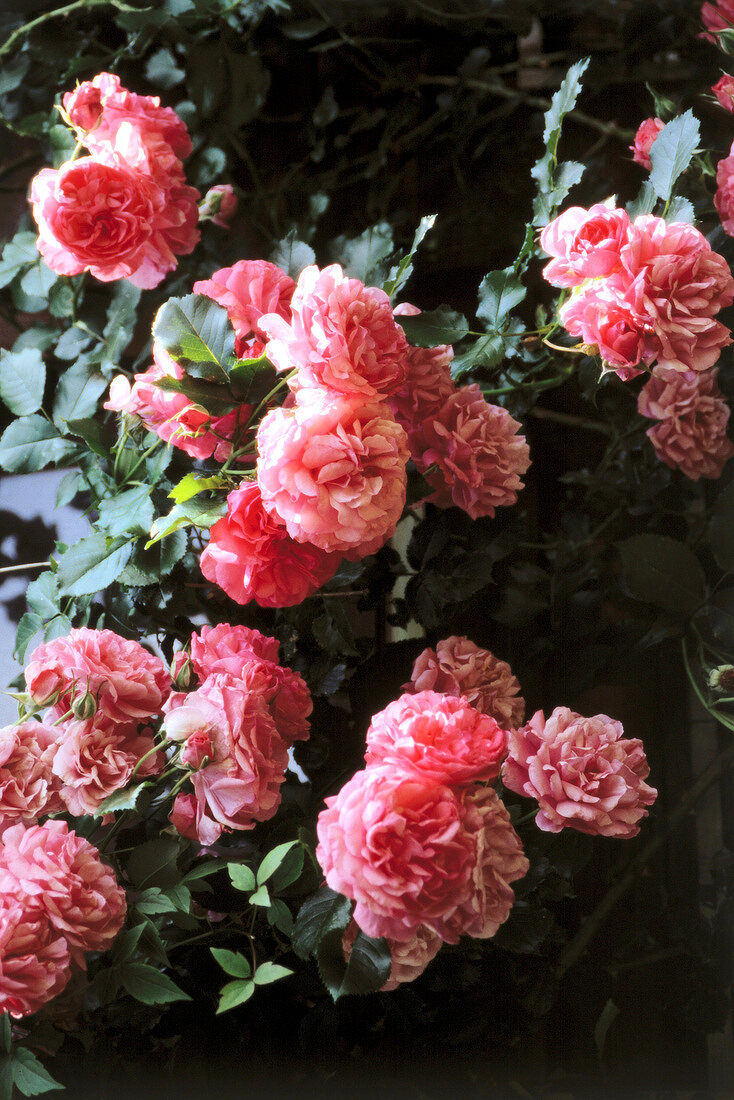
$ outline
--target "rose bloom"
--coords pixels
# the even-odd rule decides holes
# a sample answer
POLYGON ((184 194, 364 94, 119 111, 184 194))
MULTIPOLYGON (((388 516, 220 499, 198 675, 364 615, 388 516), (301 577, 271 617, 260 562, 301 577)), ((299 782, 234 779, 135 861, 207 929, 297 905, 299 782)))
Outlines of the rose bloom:
POLYGON ((38 249, 49 267, 58 274, 75 275, 87 270, 100 281, 128 278, 135 283, 135 276, 144 266, 153 244, 154 227, 163 210, 164 195, 147 176, 135 172, 121 163, 104 163, 90 156, 67 163, 57 170, 43 168, 32 181, 31 196, 34 217, 39 227, 38 249))
POLYGON ((525 875, 530 864, 523 852, 521 842, 511 824, 509 813, 493 789, 488 787, 465 792, 462 799, 462 823, 464 830, 474 839, 475 851, 473 874, 473 890, 469 900, 463 903, 447 923, 456 936, 463 934, 482 939, 493 937, 509 915, 514 901, 514 893, 509 884, 525 875))
POLYGON ((0 834, 9 826, 19 823, 32 824, 41 815, 60 811, 64 808, 59 795, 59 783, 51 770, 59 739, 59 729, 34 721, 27 721, 0 729, 0 834))
POLYGON ((27 903, 22 897, 3 895, 0 899, 0 1013, 8 1012, 13 1018, 20 1018, 35 1012, 64 989, 71 975, 71 962, 66 939, 53 929, 43 911, 27 903))
POLYGON ((115 376, 110 385, 109 399, 104 405, 105 409, 140 417, 147 429, 196 459, 205 459, 213 456, 219 462, 227 461, 232 452, 232 440, 236 433, 247 426, 253 410, 251 405, 242 405, 222 416, 210 416, 206 409, 181 393, 161 389, 156 383, 168 378, 180 381, 186 376, 184 371, 157 341, 153 342, 154 364, 144 372, 135 375, 132 387, 124 375, 115 376))
POLYGON ((701 17, 704 24, 712 34, 701 33, 700 37, 716 43, 716 33, 722 30, 727 30, 734 26, 734 0, 717 0, 716 3, 705 2, 701 9, 701 17))
POLYGON ((394 532, 405 502, 406 486, 407 438, 385 403, 341 396, 330 391, 312 391, 309 400, 290 409, 276 408, 266 415, 259 426, 257 475, 264 509, 298 542, 308 542, 328 552, 341 552, 354 560, 376 551, 394 532))
POLYGON ((656 356, 657 344, 644 322, 612 291, 592 285, 584 290, 575 293, 562 308, 559 315, 562 322, 570 334, 581 338, 592 352, 597 351, 607 368, 613 371, 623 381, 628 381, 643 372, 637 365, 651 363, 656 356))
POLYGON ((588 279, 605 277, 619 269, 621 248, 626 241, 630 223, 626 210, 611 208, 601 202, 587 209, 572 206, 548 224, 542 231, 540 237, 541 248, 554 258, 543 269, 544 278, 554 285, 564 287, 578 286, 588 279))
MULTIPOLYGON (((93 815, 111 794, 126 787, 137 764, 155 745, 151 734, 139 735, 136 723, 124 724, 112 723, 102 715, 94 718, 80 721, 71 720, 59 726, 59 745, 53 760, 53 772, 62 785, 60 796, 69 812, 76 816, 93 815)), ((142 779, 160 771, 163 761, 163 754, 153 754, 141 765, 136 774, 142 779)))
POLYGON ((717 312, 734 302, 734 279, 724 258, 712 250, 708 241, 695 227, 682 223, 667 224, 663 219, 648 215, 637 217, 631 228, 628 242, 621 251, 624 275, 612 277, 619 280, 619 293, 639 324, 653 336, 658 366, 681 370, 706 370, 715 364, 723 348, 732 342, 729 330, 721 323, 713 319, 717 312))
POLYGON ((665 126, 664 122, 658 118, 652 116, 641 123, 636 133, 633 145, 629 147, 633 154, 633 161, 648 171, 652 168, 650 153, 651 147, 665 126))
POLYGON ((660 459, 672 468, 679 468, 686 477, 697 481, 700 477, 719 478, 725 464, 734 453, 734 446, 726 434, 730 410, 718 386, 716 368, 703 372, 680 372, 657 368, 638 396, 638 411, 643 415, 659 421, 646 433, 660 459))
POLYGON ((191 635, 191 661, 198 678, 201 682, 212 673, 228 673, 236 677, 240 674, 243 663, 253 657, 258 657, 277 664, 279 652, 279 643, 276 638, 263 635, 260 631, 241 625, 222 623, 215 626, 204 625, 199 632, 191 635))
POLYGON ((453 915, 471 898, 475 845, 472 836, 462 828, 460 799, 451 788, 389 765, 376 765, 354 774, 337 795, 326 799, 326 809, 320 813, 317 824, 319 843, 316 854, 330 888, 355 900, 354 919, 367 935, 408 942, 424 925, 448 942, 457 942, 458 934, 448 926, 453 915))
POLYGON ((125 893, 116 881, 113 871, 100 860, 98 851, 87 841, 69 830, 65 821, 49 820, 42 824, 26 828, 19 824, 4 832, 0 854, 0 895, 9 894, 43 911, 54 929, 66 938, 73 960, 78 966, 85 967, 84 951, 105 951, 111 944, 123 925, 126 913, 125 893))
POLYGON ((711 89, 721 106, 729 112, 734 112, 734 76, 725 73, 711 89))
POLYGON ((405 694, 374 716, 367 732, 365 760, 368 766, 380 763, 417 772, 421 777, 454 787, 477 782, 491 782, 498 776, 501 761, 506 751, 507 736, 494 719, 475 709, 462 697, 445 696, 433 691, 422 691, 415 694, 405 694))
MULTIPOLYGON (((193 840, 200 840, 200 833, 197 827, 197 815, 198 807, 196 797, 191 794, 179 793, 175 799, 168 819, 180 835, 193 840)), ((212 832, 216 834, 211 842, 213 844, 220 834, 213 827, 212 832)), ((215 824, 208 818, 207 823, 210 827, 215 824)), ((204 832, 208 831, 204 825, 204 832)), ((203 839, 201 843, 207 843, 203 839)))
POLYGON ((720 159, 717 166, 717 190, 714 197, 714 203, 721 220, 722 226, 728 235, 734 236, 734 143, 733 143, 728 157, 720 159))
POLYGON ((464 636, 452 636, 438 642, 435 650, 427 647, 415 661, 410 682, 402 686, 404 692, 417 692, 432 691, 451 696, 463 696, 476 709, 492 717, 505 731, 522 724, 525 708, 524 700, 519 696, 520 686, 509 665, 488 651, 477 646, 464 636))
POLYGON ((624 838, 634 837, 639 831, 639 823, 648 813, 646 808, 655 801, 658 792, 644 783, 650 771, 640 739, 624 739, 622 724, 602 714, 588 719, 564 707, 557 707, 548 719, 539 710, 524 727, 510 733, 508 757, 503 766, 502 778, 507 789, 538 800, 539 808, 535 822, 543 831, 558 832, 566 826, 588 834, 624 838))
POLYGON ((229 222, 238 207, 238 198, 230 184, 220 184, 212 187, 208 190, 204 198, 200 214, 200 221, 203 215, 209 217, 215 225, 225 228, 229 228, 229 222))
POLYGON ((486 403, 478 384, 461 387, 446 400, 437 413, 429 417, 410 434, 408 442, 417 467, 436 491, 426 499, 444 509, 456 505, 475 519, 481 516, 494 516, 497 507, 514 504, 523 485, 520 477, 530 466, 529 450, 525 437, 519 434, 520 425, 504 408, 486 403), (426 473, 433 464, 439 466, 437 471, 426 473))
POLYGON ((170 676, 162 661, 135 641, 124 639, 110 630, 94 630, 85 627, 71 630, 68 635, 41 645, 34 650, 25 673, 26 686, 31 697, 38 705, 54 704, 53 716, 60 717, 70 709, 73 701, 89 693, 97 699, 98 711, 113 722, 133 722, 159 714, 171 687, 170 676))
POLYGON ((341 560, 340 554, 328 552, 307 542, 296 542, 282 525, 263 508, 260 488, 257 483, 249 483, 227 495, 227 514, 211 526, 209 542, 201 555, 200 564, 203 575, 221 588, 238 603, 245 604, 253 600, 263 607, 295 606, 300 603, 333 577, 341 560))
POLYGON ((238 338, 242 340, 254 335, 261 339, 267 338, 265 332, 260 326, 260 319, 266 314, 274 314, 287 321, 290 317, 290 304, 295 287, 294 281, 276 265, 263 260, 240 260, 231 267, 218 270, 207 280, 200 280, 193 285, 194 293, 207 296, 225 308, 238 338))
POLYGON ((405 381, 405 358, 408 347, 403 331, 395 321, 387 293, 377 288, 365 286, 360 280, 345 276, 340 265, 334 264, 320 271, 315 265, 306 268, 300 273, 291 304, 292 316, 289 324, 279 315, 267 315, 260 323, 270 339, 266 353, 277 369, 286 373, 298 368, 298 375, 289 384, 295 392, 305 387, 325 387, 340 394, 355 395, 367 400, 384 397, 395 392, 405 381))
MULTIPOLYGON (((407 943, 389 939, 387 941, 392 960, 390 973, 388 979, 380 988, 383 993, 395 990, 399 985, 410 983, 418 978, 438 953, 443 943, 440 937, 429 928, 419 927, 414 936, 407 943)), ((355 920, 351 920, 344 934, 342 944, 345 960, 349 961, 354 943, 360 928, 355 920)))
MULTIPOLYGON (((405 382, 389 399, 389 404, 398 423, 408 432, 429 416, 435 414, 449 396, 457 390, 450 373, 450 366, 454 353, 451 345, 440 345, 429 348, 408 346, 404 362, 406 374, 405 382)), ((394 310, 395 316, 416 315, 422 311, 404 302, 394 310)))

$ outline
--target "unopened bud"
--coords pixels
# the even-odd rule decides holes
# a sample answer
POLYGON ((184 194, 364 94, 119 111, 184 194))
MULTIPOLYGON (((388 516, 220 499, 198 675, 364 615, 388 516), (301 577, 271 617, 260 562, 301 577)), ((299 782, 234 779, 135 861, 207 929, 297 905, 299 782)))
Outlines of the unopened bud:
POLYGON ((91 718, 96 714, 98 708, 97 701, 94 695, 87 689, 83 695, 77 696, 72 700, 70 708, 73 714, 77 719, 84 720, 91 718))
POLYGON ((229 228, 229 221, 238 206, 238 199, 233 190, 232 186, 228 184, 223 184, 211 187, 199 205, 199 221, 212 220, 215 224, 225 228, 229 228))
POLYGON ((175 689, 180 691, 185 690, 190 686, 193 672, 190 656, 186 651, 182 650, 177 652, 174 656, 171 667, 171 675, 175 689))
POLYGON ((713 689, 722 692, 730 692, 734 693, 734 665, 720 665, 710 671, 709 678, 709 686, 713 689))

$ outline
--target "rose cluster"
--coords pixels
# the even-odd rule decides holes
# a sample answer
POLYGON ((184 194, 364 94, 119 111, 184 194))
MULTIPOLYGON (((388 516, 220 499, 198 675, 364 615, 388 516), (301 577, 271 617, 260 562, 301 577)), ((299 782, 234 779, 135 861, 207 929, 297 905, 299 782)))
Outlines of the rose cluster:
POLYGON ((74 972, 86 969, 85 952, 107 950, 119 932, 126 916, 126 898, 111 869, 100 860, 98 850, 68 828, 65 822, 55 820, 28 827, 18 823, 5 831, 0 842, 0 1010, 18 1018, 34 1012, 65 989, 74 972))
POLYGON ((124 88, 115 74, 102 73, 63 96, 64 115, 89 155, 71 159, 56 169, 43 169, 33 180, 31 190, 33 214, 39 229, 38 248, 50 268, 61 275, 75 275, 87 270, 101 281, 127 279, 140 288, 154 288, 177 263, 176 256, 190 253, 198 242, 198 191, 186 183, 182 160, 193 150, 185 124, 170 108, 161 107, 159 97, 137 95, 124 88))
POLYGON ((174 691, 164 705, 163 735, 177 749, 173 762, 190 782, 194 792, 179 793, 169 818, 180 834, 212 845, 224 831, 252 829, 256 823, 272 818, 278 808, 293 741, 308 739, 312 702, 308 688, 299 674, 278 664, 278 641, 248 627, 220 624, 191 635, 190 654, 180 651, 174 662, 176 684, 197 685, 190 691, 174 691))

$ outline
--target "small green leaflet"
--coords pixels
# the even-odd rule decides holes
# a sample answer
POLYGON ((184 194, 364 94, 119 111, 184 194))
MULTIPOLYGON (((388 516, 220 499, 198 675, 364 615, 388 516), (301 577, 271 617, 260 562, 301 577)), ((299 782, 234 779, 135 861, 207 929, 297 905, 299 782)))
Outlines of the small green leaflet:
POLYGON ((388 295, 392 299, 399 293, 408 281, 413 271, 413 259, 419 247, 426 235, 433 227, 437 217, 436 213, 422 217, 416 230, 409 252, 401 259, 397 265, 391 268, 387 279, 383 284, 382 288, 388 295))

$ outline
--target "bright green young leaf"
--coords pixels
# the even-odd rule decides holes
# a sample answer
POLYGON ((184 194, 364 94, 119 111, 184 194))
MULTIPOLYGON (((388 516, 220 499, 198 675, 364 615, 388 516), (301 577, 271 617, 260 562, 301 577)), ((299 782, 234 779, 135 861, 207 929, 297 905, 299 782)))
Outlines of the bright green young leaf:
POLYGON ((238 980, 226 984, 223 988, 221 992, 219 1004, 216 1013, 217 1015, 230 1010, 244 1003, 251 998, 255 990, 255 986, 253 980, 238 980))
POLYGON ((251 967, 249 962, 241 953, 222 948, 210 947, 211 954, 225 972, 228 975, 235 978, 246 979, 250 977, 251 973, 251 967))
POLYGON ((91 595, 106 588, 119 578, 132 553, 132 546, 129 540, 124 537, 109 540, 102 533, 93 532, 90 536, 83 538, 58 558, 58 575, 63 595, 70 596, 91 595))
POLYGON ((40 351, 36 348, 27 348, 21 351, 0 351, 0 398, 15 416, 25 416, 37 411, 42 404, 45 384, 46 370, 40 351))
POLYGON ((229 863, 227 866, 231 882, 235 889, 248 893, 255 890, 257 884, 254 873, 246 864, 229 863))
POLYGON ((151 525, 150 533, 151 537, 144 548, 148 549, 160 540, 183 527, 195 526, 204 529, 208 529, 226 513, 226 501, 206 501, 191 499, 181 504, 177 504, 168 515, 160 517, 151 525))
POLYGON ((126 991, 137 1000, 145 1004, 151 1005, 175 1002, 185 1000, 191 1000, 190 996, 178 987, 169 977, 153 967, 143 963, 126 963, 119 968, 119 979, 126 991))
POLYGON ((55 427, 37 413, 12 422, 0 438, 0 466, 9 473, 23 473, 39 471, 51 463, 55 463, 75 451, 76 445, 62 437, 55 427))
POLYGON ((666 124, 665 128, 660 132, 650 148, 651 169, 650 174, 650 182, 657 195, 664 200, 670 199, 675 182, 688 166, 700 139, 700 126, 689 109, 682 115, 666 124))
POLYGON ((153 327, 153 335, 190 376, 227 382, 235 347, 235 333, 225 309, 203 295, 192 294, 182 298, 173 298, 163 305, 156 316, 153 327))
POLYGON ((203 491, 217 489, 222 483, 222 479, 215 475, 210 477, 199 475, 193 471, 186 474, 173 488, 168 495, 177 504, 185 503, 203 491))
POLYGON ((447 306, 441 306, 432 311, 426 311, 414 316, 400 316, 398 320, 410 344, 421 347, 431 347, 441 344, 458 342, 468 333, 469 327, 465 318, 447 306))
POLYGON ((255 985, 263 985, 270 984, 292 974, 293 971, 283 966, 270 961, 267 961, 259 965, 253 977, 255 985))
MULTIPOLYGON (((286 869, 286 879, 295 871, 294 877, 290 878, 290 882, 294 881, 299 875, 303 865, 303 851, 298 841, 294 840, 280 845, 268 852, 258 868, 256 881, 258 886, 268 881, 279 871, 286 869)), ((283 883, 279 888, 283 888, 287 883, 283 883)))
POLYGON ((251 895, 249 900, 252 905, 258 906, 264 908, 268 908, 271 903, 270 895, 266 885, 262 885, 251 895))

